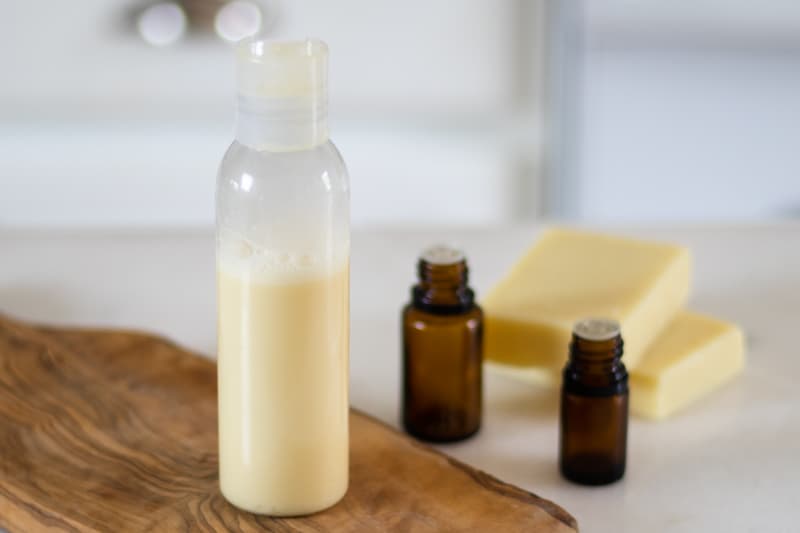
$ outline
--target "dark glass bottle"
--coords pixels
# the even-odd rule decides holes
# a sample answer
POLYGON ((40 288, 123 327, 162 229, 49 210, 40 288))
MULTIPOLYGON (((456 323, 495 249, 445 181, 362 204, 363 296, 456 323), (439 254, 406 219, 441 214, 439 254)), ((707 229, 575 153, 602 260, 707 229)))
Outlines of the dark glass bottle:
POLYGON ((403 309, 402 319, 403 339, 403 423, 407 432, 421 439, 442 442, 464 439, 478 431, 481 422, 482 402, 482 349, 483 315, 479 306, 475 303, 473 291, 467 286, 468 270, 463 253, 450 247, 436 246, 424 252, 418 263, 419 283, 412 288, 412 302, 403 309))
POLYGON ((562 473, 567 479, 581 484, 598 485, 611 483, 623 477, 625 471, 628 411, 628 374, 621 360, 623 345, 619 324, 615 321, 603 319, 589 319, 578 322, 574 327, 568 363, 564 369, 561 404, 560 467, 562 473))

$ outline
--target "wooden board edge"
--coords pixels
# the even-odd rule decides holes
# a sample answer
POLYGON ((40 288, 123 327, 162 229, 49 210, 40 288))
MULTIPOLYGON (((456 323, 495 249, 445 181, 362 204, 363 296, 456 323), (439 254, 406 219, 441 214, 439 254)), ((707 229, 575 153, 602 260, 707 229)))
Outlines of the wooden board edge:
POLYGON ((495 493, 540 508, 555 519, 577 532, 578 526, 576 519, 560 506, 551 501, 511 484, 504 482, 490 474, 460 461, 439 450, 409 436, 383 421, 358 409, 351 406, 350 410, 364 417, 409 441, 414 447, 428 454, 437 456, 445 460, 451 465, 465 473, 482 487, 495 493))
MULTIPOLYGON (((577 532, 579 528, 576 519, 557 504, 528 491, 500 480, 494 476, 460 461, 404 433, 387 423, 359 409, 350 406, 351 411, 381 426, 405 440, 424 453, 438 457, 446 461, 452 466, 462 471, 482 487, 496 494, 516 500, 522 503, 535 506, 548 514, 554 519, 577 532)), ((33 324, 9 318, 0 312, 0 322, 13 327, 35 332, 46 337, 51 342, 55 341, 52 336, 61 333, 71 334, 90 333, 107 334, 112 333, 129 335, 171 346, 205 364, 216 366, 216 361, 181 345, 159 334, 131 328, 75 327, 69 325, 33 324)))

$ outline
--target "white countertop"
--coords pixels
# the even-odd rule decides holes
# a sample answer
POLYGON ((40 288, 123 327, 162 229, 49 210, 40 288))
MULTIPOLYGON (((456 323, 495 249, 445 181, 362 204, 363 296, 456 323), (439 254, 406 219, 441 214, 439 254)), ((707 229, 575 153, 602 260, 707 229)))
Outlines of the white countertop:
MULTIPOLYGON (((696 268, 692 307, 742 324, 748 340, 748 365, 743 375, 680 415, 664 422, 630 421, 628 470, 623 481, 607 487, 589 488, 566 483, 557 472, 557 398, 553 393, 489 373, 486 380, 485 411, 481 433, 466 442, 438 447, 455 457, 560 504, 574 515, 585 532, 738 531, 797 531, 800 500, 800 341, 793 338, 800 333, 800 223, 784 223, 760 226, 617 229, 617 233, 684 243, 692 249, 696 268)), ((158 332, 211 357, 215 346, 214 268, 212 230, 120 232, 0 230, 0 312, 34 321, 73 325, 127 327, 158 332)), ((399 310, 408 298, 418 251, 434 241, 457 242, 468 254, 474 288, 482 295, 536 237, 538 227, 482 229, 356 231, 353 236, 352 283, 351 404, 397 427, 399 391, 399 310)))

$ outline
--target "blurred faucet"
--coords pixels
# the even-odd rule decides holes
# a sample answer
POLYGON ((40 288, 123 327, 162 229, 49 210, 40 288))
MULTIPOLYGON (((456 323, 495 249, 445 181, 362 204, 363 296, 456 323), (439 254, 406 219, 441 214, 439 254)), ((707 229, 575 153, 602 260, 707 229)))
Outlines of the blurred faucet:
POLYGON ((268 21, 274 22, 277 1, 267 2, 263 0, 147 0, 138 2, 127 10, 126 24, 133 27, 141 39, 154 46, 165 46, 177 43, 188 35, 217 37, 225 41, 234 42, 264 30, 268 21))

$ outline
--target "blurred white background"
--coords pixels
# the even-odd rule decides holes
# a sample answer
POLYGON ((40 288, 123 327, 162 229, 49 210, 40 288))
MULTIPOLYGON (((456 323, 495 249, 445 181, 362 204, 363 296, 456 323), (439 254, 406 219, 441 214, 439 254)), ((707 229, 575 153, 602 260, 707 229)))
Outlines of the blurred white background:
MULTIPOLYGON (((330 43, 332 133, 350 167, 355 225, 419 225, 496 224, 541 217, 601 221, 705 220, 728 221, 800 216, 800 96, 800 4, 789 2, 700 1, 416 0, 377 3, 366 0, 256 0, 263 33, 277 39, 317 36, 330 43)), ((212 223, 215 169, 233 135, 233 76, 230 46, 220 37, 253 25, 246 5, 218 0, 81 0, 6 0, 0 8, 0 226, 208 226, 212 223), (227 19, 216 15, 228 4, 227 19)))

